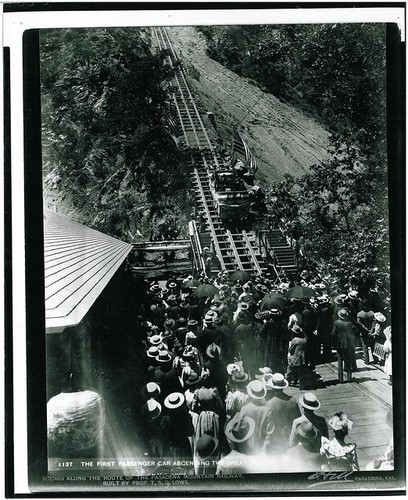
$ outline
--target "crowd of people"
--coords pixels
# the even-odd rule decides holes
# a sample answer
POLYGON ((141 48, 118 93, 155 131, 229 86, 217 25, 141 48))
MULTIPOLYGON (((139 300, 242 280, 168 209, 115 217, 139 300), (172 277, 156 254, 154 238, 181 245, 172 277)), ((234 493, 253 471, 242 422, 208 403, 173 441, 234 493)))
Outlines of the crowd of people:
POLYGON ((391 357, 391 330, 379 297, 375 290, 361 298, 355 289, 331 297, 326 293, 326 286, 321 280, 301 274, 298 281, 276 283, 264 277, 233 279, 234 275, 221 271, 213 280, 203 276, 197 280, 177 272, 164 283, 145 281, 147 290, 145 303, 140 306, 137 327, 141 341, 146 378, 141 395, 144 401, 142 413, 149 455, 183 463, 194 474, 229 474, 251 472, 342 470, 359 470, 356 445, 345 440, 353 423, 342 410, 327 420, 316 412, 321 405, 313 389, 324 386, 316 370, 316 365, 333 360, 337 352, 339 382, 352 381, 352 373, 356 368, 356 346, 361 344, 365 364, 383 362, 378 356, 385 357, 385 370, 392 380, 391 357), (293 384, 303 391, 296 400, 285 389, 293 384), (329 440, 329 428, 334 437, 329 440))

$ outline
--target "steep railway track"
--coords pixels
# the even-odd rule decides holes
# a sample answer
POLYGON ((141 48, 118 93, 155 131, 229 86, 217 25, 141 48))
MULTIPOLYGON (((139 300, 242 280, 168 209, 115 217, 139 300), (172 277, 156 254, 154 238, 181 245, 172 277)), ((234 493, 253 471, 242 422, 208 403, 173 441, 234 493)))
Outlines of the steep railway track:
POLYGON ((169 64, 175 69, 173 102, 187 146, 195 149, 196 153, 192 155, 192 181, 195 192, 197 208, 204 218, 205 231, 209 233, 218 262, 221 270, 233 271, 238 269, 259 275, 266 270, 266 266, 262 259, 255 241, 255 233, 243 231, 233 231, 225 227, 217 211, 210 188, 210 170, 224 166, 224 160, 212 144, 194 97, 191 92, 183 70, 174 50, 168 33, 165 28, 152 28, 158 49, 167 51, 169 64))

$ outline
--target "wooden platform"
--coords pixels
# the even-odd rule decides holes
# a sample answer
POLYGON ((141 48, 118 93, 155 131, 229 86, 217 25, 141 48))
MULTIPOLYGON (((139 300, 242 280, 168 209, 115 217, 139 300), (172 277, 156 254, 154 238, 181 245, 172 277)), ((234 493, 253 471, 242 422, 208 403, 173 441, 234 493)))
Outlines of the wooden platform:
MULTIPOLYGON (((361 470, 365 469, 367 464, 381 455, 386 449, 392 436, 392 430, 386 423, 387 412, 392 408, 392 386, 388 385, 389 377, 379 368, 374 365, 366 365, 358 358, 357 363, 358 370, 353 375, 353 383, 339 383, 337 379, 337 362, 328 363, 317 366, 317 372, 322 376, 325 387, 313 390, 321 403, 321 407, 317 413, 323 416, 327 419, 337 411, 344 411, 353 422, 353 426, 348 436, 348 441, 357 443, 357 452, 361 470)), ((286 391, 297 398, 302 392, 293 386, 286 391)))
MULTIPOLYGON (((322 387, 312 391, 316 394, 321 404, 320 409, 316 412, 328 419, 337 411, 344 411, 353 422, 353 426, 348 436, 347 441, 357 443, 357 453, 361 470, 367 470, 366 466, 385 452, 392 436, 392 430, 386 423, 387 412, 392 408, 392 388, 388 383, 388 376, 376 365, 365 366, 362 360, 357 359, 358 370, 353 375, 354 381, 350 383, 339 383, 337 379, 337 362, 328 363, 317 366, 317 371, 323 378, 322 387)), ((143 475, 141 467, 131 465, 127 466, 119 465, 118 460, 133 461, 155 459, 146 453, 146 432, 141 422, 129 421, 131 416, 120 402, 127 401, 129 397, 129 392, 140 391, 137 379, 129 380, 129 386, 121 384, 112 384, 114 380, 124 380, 123 373, 130 373, 131 366, 123 366, 120 372, 108 371, 106 375, 108 380, 101 381, 101 385, 96 389, 104 396, 106 407, 105 444, 101 454, 104 458, 100 460, 116 461, 116 467, 110 468, 98 467, 93 473, 100 475, 143 475)), ((301 393, 310 391, 300 391, 297 387, 291 386, 284 390, 297 399, 301 393)), ((57 475, 72 475, 72 470, 58 470, 57 475)), ((157 467, 147 467, 148 473, 154 473, 157 467)), ((333 437, 332 430, 329 438, 333 437)))

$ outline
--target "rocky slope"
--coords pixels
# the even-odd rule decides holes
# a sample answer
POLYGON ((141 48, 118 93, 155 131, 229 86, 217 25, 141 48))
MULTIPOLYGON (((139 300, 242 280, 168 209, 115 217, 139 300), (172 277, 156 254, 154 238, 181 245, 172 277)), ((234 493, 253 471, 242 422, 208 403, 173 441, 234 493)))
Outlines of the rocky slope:
POLYGON ((247 141, 256 156, 259 168, 259 181, 266 182, 281 180, 286 172, 298 177, 306 172, 311 165, 324 159, 327 153, 328 132, 312 118, 284 103, 272 95, 265 93, 245 78, 239 76, 212 59, 207 55, 205 38, 193 27, 171 27, 168 31, 178 55, 182 61, 187 72, 192 90, 202 103, 204 110, 213 112, 219 129, 223 130, 226 140, 233 124, 239 128, 241 134, 247 141))

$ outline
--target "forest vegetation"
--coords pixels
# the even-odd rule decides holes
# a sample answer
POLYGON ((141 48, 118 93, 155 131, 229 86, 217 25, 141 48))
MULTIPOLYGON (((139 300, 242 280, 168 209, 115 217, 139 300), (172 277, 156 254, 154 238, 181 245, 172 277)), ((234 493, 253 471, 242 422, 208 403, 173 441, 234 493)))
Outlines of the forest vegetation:
POLYGON ((59 211, 63 208, 68 215, 94 228, 127 241, 135 241, 138 234, 145 238, 178 237, 187 224, 182 221, 190 201, 186 195, 189 180, 186 157, 167 133, 163 123, 170 91, 171 70, 164 62, 164 54, 152 54, 147 31, 138 28, 114 29, 56 29, 41 31, 41 67, 43 134, 43 165, 45 190, 51 192, 57 200, 59 211))
MULTIPOLYGON (((312 166, 307 174, 296 178, 288 172, 284 181, 267 186, 269 224, 283 228, 288 235, 300 241, 306 258, 318 266, 325 278, 340 288, 354 282, 369 286, 379 279, 387 284, 389 272, 385 90, 385 27, 381 25, 359 24, 331 25, 233 26, 207 26, 198 28, 206 37, 209 55, 238 74, 249 78, 264 90, 316 117, 331 131, 330 159, 312 166)), ((187 158, 166 132, 163 123, 170 95, 171 70, 164 62, 164 54, 151 52, 148 29, 45 30, 41 32, 41 53, 43 124, 43 148, 45 188, 54 189, 60 201, 64 200, 85 224, 128 241, 142 234, 144 239, 161 238, 171 230, 169 236, 177 237, 186 229, 189 210, 187 158)))
POLYGON ((348 286, 374 286, 377 280, 386 285, 389 277, 389 259, 386 130, 386 34, 384 24, 327 24, 323 25, 207 26, 199 28, 207 40, 209 55, 238 74, 249 78, 261 88, 317 117, 330 130, 329 159, 311 167, 309 172, 295 179, 289 172, 283 182, 273 183, 268 192, 270 225, 282 227, 288 235, 301 241, 304 254, 309 261, 315 263, 329 282, 338 289, 348 286))

